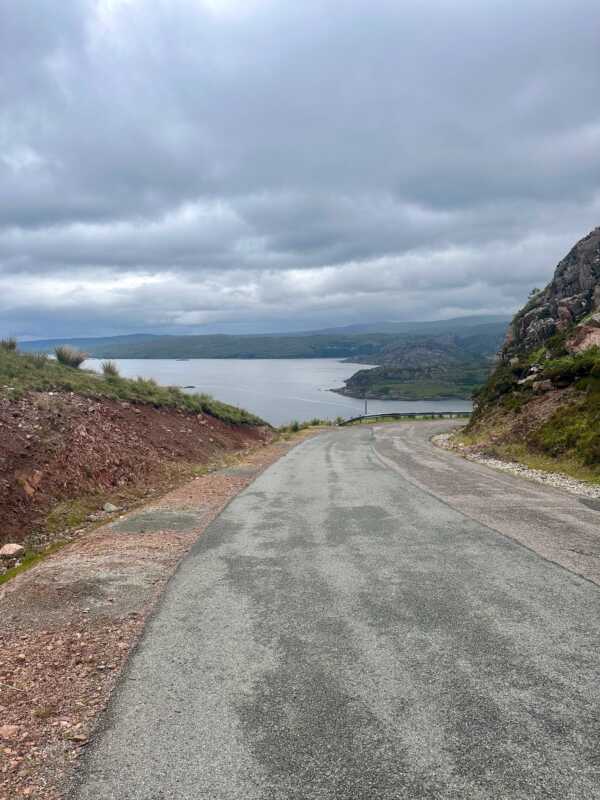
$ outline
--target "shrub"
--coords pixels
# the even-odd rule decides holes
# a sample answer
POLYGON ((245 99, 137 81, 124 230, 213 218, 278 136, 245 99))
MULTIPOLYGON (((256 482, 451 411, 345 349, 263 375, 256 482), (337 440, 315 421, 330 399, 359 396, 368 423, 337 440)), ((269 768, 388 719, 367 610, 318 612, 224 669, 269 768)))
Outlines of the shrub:
POLYGON ((17 347, 17 340, 13 337, 10 337, 0 340, 0 347, 7 351, 15 351, 17 347))
POLYGON ((290 426, 290 430, 293 432, 298 432, 300 429, 300 423, 296 420, 295 420, 291 422, 290 426))
POLYGON ((119 371, 117 366, 114 361, 109 360, 102 362, 101 368, 103 373, 106 378, 114 378, 119 377, 119 371))
POLYGON ((58 362, 65 366, 73 368, 79 368, 82 363, 86 360, 87 354, 66 345, 55 348, 55 355, 58 362))
POLYGON ((595 347, 575 355, 569 355, 549 361, 545 364, 543 372, 544 377, 549 379, 559 386, 568 386, 577 380, 590 374, 600 363, 600 351, 595 347))

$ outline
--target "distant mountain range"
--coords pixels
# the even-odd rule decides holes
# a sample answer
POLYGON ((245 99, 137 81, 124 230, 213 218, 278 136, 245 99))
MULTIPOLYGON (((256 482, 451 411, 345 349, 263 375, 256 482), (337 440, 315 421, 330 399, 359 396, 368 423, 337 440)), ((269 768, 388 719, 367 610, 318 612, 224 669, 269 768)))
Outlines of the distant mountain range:
POLYGON ((465 347, 475 348, 479 352, 487 352, 493 348, 506 327, 509 318, 494 316, 474 316, 445 320, 418 322, 388 322, 361 324, 299 333, 232 335, 223 334, 201 335, 180 335, 140 334, 106 337, 82 337, 38 340, 18 343, 20 350, 50 352, 58 345, 67 344, 87 352, 91 357, 108 358, 318 358, 328 357, 354 359, 362 363, 380 363, 384 353, 390 354, 396 346, 404 347, 411 341, 447 335, 463 339, 465 347))

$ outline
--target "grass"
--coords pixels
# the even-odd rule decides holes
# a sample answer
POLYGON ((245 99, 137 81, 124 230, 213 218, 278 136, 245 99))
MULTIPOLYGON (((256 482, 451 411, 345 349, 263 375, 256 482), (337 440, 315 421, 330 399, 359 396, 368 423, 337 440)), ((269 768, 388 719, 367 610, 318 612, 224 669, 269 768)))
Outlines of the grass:
MULTIPOLYGON (((383 414, 380 416, 374 415, 370 415, 368 419, 364 419, 360 418, 350 424, 355 425, 388 424, 409 423, 417 421, 428 421, 442 419, 462 418, 463 417, 449 417, 451 416, 439 417, 440 413, 451 414, 452 412, 424 412, 413 417, 404 417, 400 416, 392 417, 388 414, 383 414)), ((465 417, 465 421, 469 418, 465 417)))
MULTIPOLYGON (((513 367, 506 364, 499 365, 485 386, 477 395, 478 407, 469 426, 471 430, 481 429, 485 439, 486 432, 490 436, 490 423, 497 412, 513 415, 527 414, 527 406, 535 396, 531 383, 518 383, 524 377, 534 373, 536 381, 550 381, 555 389, 569 389, 568 394, 550 418, 532 427, 527 434, 527 452, 541 457, 561 460, 600 473, 600 348, 592 347, 580 353, 559 355, 542 360, 537 373, 528 372, 531 362, 513 367)), ((543 355, 538 349, 533 355, 536 361, 543 355)), ((511 434, 504 442, 511 445, 511 434)))
POLYGON ((344 421, 342 417, 338 417, 334 420, 315 418, 302 422, 294 420, 288 424, 279 426, 277 430, 279 437, 285 440, 292 438, 294 434, 300 433, 315 428, 332 427, 339 424, 344 421))
POLYGON ((554 457, 530 450, 526 445, 517 443, 493 445, 486 450, 486 454, 507 461, 514 461, 525 465, 530 468, 546 472, 561 473, 581 481, 594 484, 600 484, 600 473, 597 469, 582 464, 580 460, 572 456, 554 457))
POLYGON ((67 541, 56 542, 40 551, 36 551, 28 550, 20 560, 19 565, 11 568, 0 576, 0 586, 16 576, 28 570, 47 557, 60 549, 70 542, 67 541))
POLYGON ((531 435, 531 447, 553 458, 565 458, 575 460, 585 467, 594 469, 600 477, 600 392, 592 392, 582 398, 562 406, 538 429, 531 435))
POLYGON ((63 345, 55 348, 55 352, 56 360, 62 365, 76 369, 80 367, 82 363, 86 360, 86 354, 78 350, 66 345, 63 345))
POLYGON ((25 353, 0 347, 0 396, 17 399, 28 392, 73 392, 82 396, 151 405, 156 408, 172 408, 193 413, 205 413, 228 423, 253 426, 267 424, 259 418, 242 409, 218 401, 206 394, 187 394, 174 387, 161 386, 154 381, 140 378, 133 380, 112 374, 102 376, 94 372, 72 367, 64 363, 47 358, 45 354, 25 353))
POLYGON ((348 379, 341 393, 359 398, 398 400, 424 400, 469 399, 486 381, 489 375, 491 363, 482 358, 475 362, 457 363, 434 368, 402 367, 387 365, 361 370, 348 379))
POLYGON ((1 348, 7 351, 15 351, 17 347, 17 340, 13 337, 9 337, 0 340, 0 348, 1 348))
POLYGON ((46 518, 45 530, 50 534, 55 534, 82 526, 87 522, 89 515, 99 510, 103 504, 111 499, 99 493, 95 494, 73 499, 63 501, 54 506, 46 518))
POLYGON ((409 400, 407 401, 424 400, 470 399, 474 386, 467 387, 456 384, 429 381, 397 382, 390 381, 378 383, 376 382, 369 386, 368 393, 370 399, 409 400))
POLYGON ((106 378, 115 378, 119 377, 119 371, 117 366, 114 361, 109 360, 102 362, 101 366, 103 374, 106 378))

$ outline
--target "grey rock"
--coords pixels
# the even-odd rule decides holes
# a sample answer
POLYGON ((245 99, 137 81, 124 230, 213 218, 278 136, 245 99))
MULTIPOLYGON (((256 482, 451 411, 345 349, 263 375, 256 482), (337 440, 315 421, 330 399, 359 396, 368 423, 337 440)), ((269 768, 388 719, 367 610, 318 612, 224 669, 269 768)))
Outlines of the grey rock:
MULTIPOLYGON (((533 297, 512 322, 502 350, 502 360, 507 364, 518 353, 538 347, 552 335, 584 320, 591 312, 600 311, 600 226, 576 244, 562 261, 557 266, 552 280, 545 289, 533 297)), ((600 314, 593 316, 598 319, 592 324, 596 327, 600 326, 600 314)))

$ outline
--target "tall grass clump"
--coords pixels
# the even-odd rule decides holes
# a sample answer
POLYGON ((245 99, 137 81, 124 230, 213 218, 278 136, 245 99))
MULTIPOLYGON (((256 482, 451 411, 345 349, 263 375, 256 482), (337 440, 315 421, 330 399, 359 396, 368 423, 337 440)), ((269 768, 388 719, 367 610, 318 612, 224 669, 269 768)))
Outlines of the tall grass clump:
POLYGON ((115 378, 119 377, 119 371, 117 365, 114 361, 109 360, 102 362, 101 366, 103 374, 107 379, 115 378))
POLYGON ((17 345, 17 340, 13 337, 9 337, 0 340, 0 347, 7 351, 16 351, 17 345))
POLYGON ((55 348, 55 355, 58 362, 62 365, 77 369, 86 359, 87 355, 81 351, 78 350, 67 345, 63 345, 55 348))

